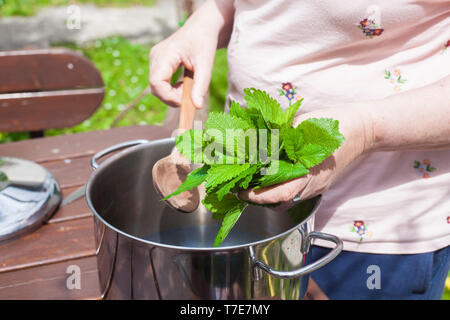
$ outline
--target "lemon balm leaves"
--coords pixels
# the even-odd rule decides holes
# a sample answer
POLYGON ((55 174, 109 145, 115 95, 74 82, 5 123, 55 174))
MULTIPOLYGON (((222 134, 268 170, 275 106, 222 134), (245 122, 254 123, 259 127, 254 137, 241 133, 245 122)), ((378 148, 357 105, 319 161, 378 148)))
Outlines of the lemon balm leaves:
POLYGON ((303 146, 296 154, 298 161, 302 163, 306 168, 310 168, 315 166, 319 164, 331 155, 326 148, 320 145, 310 143, 303 146))
POLYGON ((303 164, 299 163, 293 163, 289 161, 283 160, 272 160, 267 170, 267 174, 261 176, 257 181, 257 185, 254 187, 255 189, 272 185, 277 184, 297 178, 305 175, 309 173, 309 171, 303 164))
MULTIPOLYGON (((258 165, 254 165, 250 166, 250 164, 247 169, 231 180, 222 184, 212 191, 216 193, 219 200, 220 200, 231 191, 235 188, 236 184, 240 184, 242 179, 242 184, 247 185, 248 188, 248 182, 247 182, 250 178, 250 182, 253 176, 259 169, 258 165)), ((247 188, 242 188, 245 189, 247 188)))
POLYGON ((218 199, 217 194, 208 194, 202 202, 208 210, 209 209, 213 214, 213 217, 217 219, 223 219, 222 224, 216 236, 214 243, 214 248, 220 245, 233 227, 248 204, 240 200, 235 196, 231 194, 226 195, 223 199, 218 199))
POLYGON ((212 213, 214 218, 223 221, 213 245, 219 246, 233 227, 248 204, 236 197, 235 193, 250 187, 255 188, 267 187, 309 174, 309 169, 321 163, 340 147, 345 139, 339 131, 339 122, 330 118, 313 118, 303 121, 296 128, 292 127, 294 118, 300 107, 302 100, 295 102, 284 111, 276 100, 265 92, 254 88, 244 89, 247 108, 243 108, 236 101, 231 103, 229 114, 221 113, 211 113, 205 124, 205 130, 189 130, 176 138, 176 146, 181 153, 193 162, 205 163, 203 167, 191 173, 177 191, 167 198, 205 183, 206 195, 202 202, 212 213), (255 162, 248 161, 255 158, 249 155, 249 144, 255 144, 259 156, 255 162), (258 134, 249 138, 249 130, 257 130, 258 134), (210 152, 216 162, 208 162, 210 152), (210 148, 218 145, 218 149, 210 148), (267 135, 261 137, 261 132, 267 135), (262 152, 266 157, 261 158, 262 152), (238 162, 245 159, 244 163, 238 162))
POLYGON ((245 130, 250 129, 255 127, 246 120, 239 117, 224 113, 211 112, 205 124, 205 129, 211 129, 218 130, 223 133, 223 137, 226 137, 226 130, 236 130, 240 129, 245 130))
MULTIPOLYGON (((290 105, 286 111, 283 111, 279 103, 264 91, 253 88, 244 89, 246 104, 247 102, 248 114, 251 116, 258 112, 264 120, 268 129, 280 129, 285 125, 292 126, 293 120, 301 105, 303 98, 290 105)), ((239 112, 241 111, 236 108, 233 108, 239 112)), ((260 127, 260 122, 258 127, 260 127)), ((231 114, 231 107, 230 112, 231 114)))
POLYGON ((345 139, 343 135, 339 131, 339 121, 329 118, 310 118, 300 123, 298 127, 302 129, 304 134, 304 143, 307 144, 309 143, 321 145, 332 153, 335 150, 343 143, 345 139))
POLYGON ((217 247, 222 243, 236 223, 240 216, 247 206, 247 204, 243 202, 241 202, 239 206, 234 207, 230 210, 226 212, 223 218, 222 224, 216 236, 214 243, 214 247, 217 247))
POLYGON ((186 131, 179 135, 175 139, 176 147, 180 153, 188 159, 193 163, 204 163, 203 154, 203 150, 207 143, 203 130, 195 130, 191 129, 191 130, 186 131))
POLYGON ((205 187, 208 189, 213 188, 222 183, 232 179, 250 167, 250 164, 246 163, 244 164, 228 165, 226 164, 212 165, 208 171, 208 175, 206 181, 205 187))
POLYGON ((288 127, 281 131, 281 134, 284 145, 284 149, 288 158, 293 162, 298 162, 298 154, 303 146, 303 133, 302 129, 298 127, 296 128, 288 127))
POLYGON ((341 146, 345 139, 343 135, 339 131, 339 121, 329 118, 311 118, 302 122, 297 126, 296 130, 301 130, 303 134, 303 147, 296 153, 298 161, 302 163, 308 168, 318 165, 327 158, 332 155, 333 152, 341 146))
POLYGON ((245 100, 248 108, 250 112, 258 111, 262 117, 268 128, 273 129, 279 129, 283 125, 285 118, 283 114, 283 110, 277 101, 271 97, 265 92, 254 88, 250 88, 248 89, 244 89, 245 96, 245 100))
POLYGON ((293 120, 299 109, 303 100, 303 98, 290 105, 288 108, 284 113, 283 116, 284 116, 283 123, 288 125, 291 126, 292 126, 293 120))
POLYGON ((230 110, 229 115, 237 117, 245 121, 252 127, 256 127, 255 125, 255 121, 259 116, 259 112, 252 112, 248 109, 241 107, 240 104, 233 100, 230 106, 230 110))

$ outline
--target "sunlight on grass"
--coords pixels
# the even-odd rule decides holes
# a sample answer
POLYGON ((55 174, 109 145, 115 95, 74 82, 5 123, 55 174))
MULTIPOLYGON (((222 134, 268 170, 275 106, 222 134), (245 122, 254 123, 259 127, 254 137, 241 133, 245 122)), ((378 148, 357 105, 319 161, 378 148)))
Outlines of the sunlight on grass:
POLYGON ((77 1, 71 0, 0 0, 0 16, 28 16, 36 14, 37 11, 42 8, 52 6, 60 6, 74 4, 94 4, 97 6, 119 6, 119 7, 136 5, 147 6, 153 6, 156 2, 156 0, 75 0, 77 1))
MULTIPOLYGON (((71 128, 46 131, 46 135, 55 135, 63 133, 71 133, 89 131, 103 129, 109 129, 115 117, 134 99, 148 86, 148 55, 151 45, 135 45, 120 37, 112 37, 105 39, 96 41, 81 47, 73 45, 63 45, 78 51, 90 59, 101 72, 105 85, 105 96, 101 107, 87 120, 81 124, 71 128)), ((162 123, 165 117, 167 106, 154 96, 148 95, 138 103, 135 109, 129 112, 125 118, 119 122, 119 126, 125 126, 129 125, 162 123)))

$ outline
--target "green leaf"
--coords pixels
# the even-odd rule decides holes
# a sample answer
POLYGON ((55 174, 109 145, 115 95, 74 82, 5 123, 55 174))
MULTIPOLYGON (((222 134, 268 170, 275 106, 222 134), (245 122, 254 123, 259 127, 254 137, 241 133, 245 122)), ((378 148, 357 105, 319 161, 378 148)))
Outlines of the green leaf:
MULTIPOLYGON (((247 102, 247 108, 252 112, 259 111, 269 129, 279 129, 286 124, 292 127, 292 122, 301 105, 303 98, 290 105, 286 111, 283 110, 277 100, 274 99, 264 91, 253 88, 249 89, 244 89, 246 104, 247 102)), ((257 128, 261 128, 259 124, 257 128)))
POLYGON ((254 88, 244 89, 246 103, 249 110, 256 110, 260 112, 268 128, 273 129, 277 129, 281 127, 285 119, 283 114, 283 110, 277 101, 271 97, 265 92, 254 88))
MULTIPOLYGON (((248 180, 250 176, 250 180, 251 182, 251 178, 260 168, 261 167, 257 165, 253 165, 231 180, 222 184, 216 188, 215 187, 214 191, 217 195, 218 199, 220 200, 234 188, 236 184, 242 180, 248 180)), ((248 183, 244 182, 247 186, 248 188, 249 181, 248 183)))
POLYGON ((234 226, 240 216, 247 206, 247 204, 243 202, 241 202, 241 204, 228 211, 225 215, 223 219, 222 224, 216 236, 214 243, 214 247, 218 247, 224 241, 228 234, 234 226))
POLYGON ((247 204, 235 196, 231 194, 226 195, 222 200, 219 200, 216 194, 208 194, 202 201, 206 208, 212 212, 215 219, 223 219, 222 224, 218 232, 214 242, 214 247, 218 247, 224 240, 239 218, 241 214, 247 206, 247 204))
POLYGON ((237 117, 247 122, 247 124, 251 127, 256 128, 256 127, 253 121, 254 116, 247 110, 245 108, 241 107, 239 103, 238 103, 234 101, 231 104, 230 109, 230 113, 228 113, 232 116, 237 117))
POLYGON ((225 216, 226 212, 239 205, 243 202, 235 196, 231 194, 228 194, 222 199, 220 201, 215 193, 211 193, 206 195, 202 202, 205 207, 214 214, 217 215, 213 218, 221 219, 225 216))
POLYGON ((247 163, 242 164, 226 164, 212 165, 208 171, 208 175, 205 186, 208 189, 213 188, 224 182, 230 180, 249 168, 251 164, 247 163))
MULTIPOLYGON (((266 92, 252 88, 244 90, 247 108, 243 108, 236 102, 231 103, 230 114, 220 113, 211 113, 205 125, 206 130, 188 131, 176 138, 176 145, 182 154, 193 160, 199 151, 203 151, 209 157, 232 160, 233 164, 211 164, 208 158, 201 153, 200 161, 207 163, 201 170, 192 173, 179 189, 178 193, 188 190, 206 181, 206 198, 202 201, 212 213, 215 219, 224 219, 213 246, 221 244, 245 208, 249 203, 240 200, 233 194, 250 187, 255 189, 277 184, 309 174, 308 168, 319 164, 333 153, 343 143, 344 138, 339 131, 339 122, 328 118, 304 120, 296 129, 291 126, 302 100, 292 103, 284 112, 276 100, 271 98, 266 92), (248 144, 255 138, 261 143, 259 136, 247 131, 251 129, 266 129, 268 134, 267 145, 259 151, 259 158, 249 163, 250 154, 248 144), (267 163, 260 153, 267 153, 267 163), (240 140, 245 142, 245 147, 237 144, 240 140), (237 162, 238 158, 247 161, 243 164, 237 162), (278 146, 275 150, 271 151, 276 142, 278 146), (232 138, 232 143, 224 140, 232 138), (231 136, 227 130, 233 130, 231 136), (247 137, 253 137, 247 141, 247 137)), ((291 213, 294 219, 301 219, 308 210, 301 210, 297 207, 291 213)), ((270 204, 275 207, 280 204, 270 204)), ((429 166, 430 171, 435 169, 429 166)))
POLYGON ((299 130, 303 130, 304 146, 297 154, 298 160, 308 168, 318 164, 330 156, 335 150, 341 146, 345 139, 343 135, 339 131, 339 122, 330 118, 310 118, 300 123, 297 127, 299 130))
POLYGON ((420 162, 416 160, 414 162, 414 166, 412 167, 416 168, 419 168, 420 166, 420 162))
POLYGON ((204 137, 204 130, 191 130, 193 129, 186 131, 176 137, 175 140, 176 147, 180 153, 188 159, 193 163, 203 163, 203 149, 206 144, 204 137))
POLYGON ((243 177, 242 177, 244 173, 239 176, 241 176, 241 180, 238 182, 239 186, 240 187, 245 190, 246 188, 247 190, 252 180, 254 175, 260 170, 261 166, 262 165, 254 165, 245 172, 247 174, 243 177))
POLYGON ((284 124, 286 124, 292 127, 293 120, 299 109, 303 100, 303 98, 290 105, 289 107, 285 112, 284 110, 283 118, 284 116, 283 123, 284 124))
POLYGON ((233 130, 240 129, 245 130, 250 129, 254 127, 244 119, 238 117, 230 114, 222 113, 211 112, 205 124, 205 129, 215 129, 221 131, 223 135, 224 141, 225 139, 227 130, 233 130))
POLYGON ((305 175, 309 173, 309 170, 300 163, 292 163, 288 161, 282 160, 273 160, 270 164, 268 170, 269 174, 263 175, 257 180, 258 184, 255 189, 272 185, 280 183, 300 177, 305 175))
POLYGON ((402 83, 402 84, 406 82, 407 80, 406 79, 402 79, 400 75, 397 80, 398 83, 402 83))
POLYGON ((188 190, 190 190, 199 185, 207 178, 207 174, 209 169, 209 165, 205 165, 200 168, 191 172, 187 177, 185 181, 178 187, 178 189, 171 194, 162 199, 163 200, 167 200, 170 198, 188 190))
POLYGON ((259 117, 255 120, 257 128, 258 129, 265 129, 269 130, 269 128, 263 118, 259 117))
MULTIPOLYGON (((219 159, 215 159, 215 163, 229 164, 238 162, 236 151, 237 143, 240 137, 244 135, 250 129, 257 129, 250 118, 243 119, 238 116, 224 113, 210 113, 209 117, 205 124, 207 136, 213 132, 207 131, 212 129, 219 130, 214 134, 220 134, 219 138, 215 136, 215 143, 219 146, 223 146, 216 151, 219 159), (231 142, 230 139, 234 139, 231 142)), ((238 114, 244 117, 242 113, 243 108, 240 108, 237 104, 233 104, 233 114, 238 114)))
POLYGON ((332 154, 325 148, 320 145, 316 144, 310 144, 310 143, 303 146, 301 150, 296 153, 298 159, 306 168, 310 168, 316 166, 322 162, 332 154))
POLYGON ((303 133, 301 128, 295 128, 289 127, 281 131, 281 137, 284 144, 284 149, 289 159, 294 162, 297 162, 298 158, 297 152, 299 153, 303 146, 303 133))

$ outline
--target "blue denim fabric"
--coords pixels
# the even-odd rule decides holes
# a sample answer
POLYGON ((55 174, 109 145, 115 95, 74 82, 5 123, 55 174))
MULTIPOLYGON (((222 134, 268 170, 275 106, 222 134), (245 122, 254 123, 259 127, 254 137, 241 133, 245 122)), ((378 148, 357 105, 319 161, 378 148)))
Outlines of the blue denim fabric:
MULTIPOLYGON (((363 253, 344 251, 331 262, 324 267, 310 274, 313 278, 330 299, 387 299, 426 300, 437 300, 441 298, 450 266, 450 246, 437 251, 419 254, 396 255, 363 253), (378 277, 379 282, 375 281, 378 277)), ((309 258, 313 262, 328 253, 330 249, 316 246, 312 246, 309 258)))

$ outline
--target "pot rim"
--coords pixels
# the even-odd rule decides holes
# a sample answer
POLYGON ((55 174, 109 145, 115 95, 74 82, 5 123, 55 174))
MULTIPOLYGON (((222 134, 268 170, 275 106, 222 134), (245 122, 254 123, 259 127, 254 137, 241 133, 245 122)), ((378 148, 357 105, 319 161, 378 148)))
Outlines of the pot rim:
POLYGON ((85 198, 89 208, 92 212, 95 218, 99 219, 105 226, 126 237, 144 244, 148 244, 153 246, 184 251, 196 251, 209 252, 228 251, 241 249, 269 242, 287 235, 296 230, 309 221, 315 214, 320 206, 322 198, 322 195, 316 196, 317 200, 316 205, 308 216, 300 223, 279 234, 257 241, 245 244, 221 247, 190 247, 171 245, 152 241, 140 238, 119 229, 108 222, 97 212, 92 203, 90 196, 90 192, 92 183, 98 174, 103 170, 111 163, 124 157, 129 153, 134 152, 137 150, 147 148, 151 146, 174 141, 174 138, 166 138, 164 139, 153 140, 136 146, 130 147, 113 155, 104 161, 98 168, 93 170, 86 184, 85 198))

